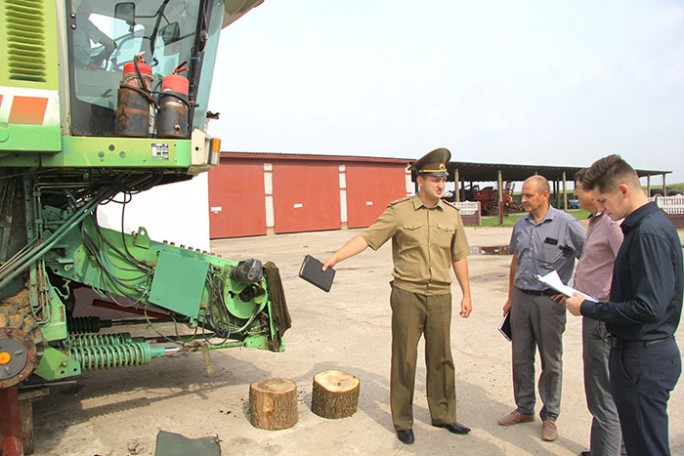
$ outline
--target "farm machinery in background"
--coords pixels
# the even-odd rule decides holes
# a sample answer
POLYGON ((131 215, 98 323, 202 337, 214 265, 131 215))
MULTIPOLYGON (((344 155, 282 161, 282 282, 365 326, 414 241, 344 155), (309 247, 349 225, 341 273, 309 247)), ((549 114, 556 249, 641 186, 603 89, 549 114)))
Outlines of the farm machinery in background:
POLYGON ((0 3, 0 205, 0 394, 4 456, 21 455, 21 442, 14 430, 18 387, 49 383, 77 376, 86 370, 140 365, 178 350, 210 350, 241 346, 284 351, 283 335, 290 323, 277 266, 247 257, 236 262, 166 242, 155 242, 143 226, 132 234, 105 228, 98 223, 98 205, 119 201, 123 210, 133 195, 156 186, 187 180, 219 163, 220 141, 205 134, 208 101, 221 30, 264 0, 143 0, 116 3, 109 0, 5 0, 0 3), (90 289, 100 300, 127 317, 105 321, 88 313, 89 305, 76 299, 76 289, 90 289))
MULTIPOLYGON (((472 183, 466 188, 460 188, 460 201, 476 201, 480 203, 481 216, 498 215, 499 201, 498 190, 492 186, 488 186, 481 189, 479 185, 473 185, 472 183)), ((503 210, 504 214, 516 213, 524 210, 521 203, 514 200, 514 196, 515 182, 505 182, 503 193, 503 210)), ((455 194, 450 192, 445 197, 448 201, 455 202, 455 194)))

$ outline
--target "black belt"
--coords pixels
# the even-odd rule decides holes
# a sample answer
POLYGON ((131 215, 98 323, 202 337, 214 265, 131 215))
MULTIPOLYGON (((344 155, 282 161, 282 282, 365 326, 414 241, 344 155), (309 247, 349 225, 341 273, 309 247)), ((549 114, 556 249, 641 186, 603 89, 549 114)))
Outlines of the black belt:
POLYGON ((671 336, 663 338, 648 340, 624 340, 616 336, 611 336, 609 339, 612 348, 624 348, 622 349, 637 347, 644 347, 657 344, 674 338, 671 336))
POLYGON ((551 289, 539 290, 526 290, 518 288, 518 290, 526 294, 537 296, 551 296, 555 295, 559 293, 551 289))

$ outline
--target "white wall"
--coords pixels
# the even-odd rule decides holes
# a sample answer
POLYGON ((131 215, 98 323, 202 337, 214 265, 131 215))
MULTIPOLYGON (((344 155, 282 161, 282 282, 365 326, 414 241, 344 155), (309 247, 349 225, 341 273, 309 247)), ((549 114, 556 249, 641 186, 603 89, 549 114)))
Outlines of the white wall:
MULTIPOLYGON (((209 227, 208 173, 202 173, 189 181, 159 186, 144 192, 134 195, 132 201, 126 205, 124 216, 125 220, 124 232, 129 234, 133 231, 138 231, 141 226, 146 228, 149 236, 152 240, 160 242, 165 240, 176 244, 208 251, 210 250, 209 227)), ((122 204, 110 203, 99 207, 98 218, 100 224, 105 227, 120 230, 121 226, 122 204)), ((122 196, 118 195, 116 199, 122 202, 122 196)))

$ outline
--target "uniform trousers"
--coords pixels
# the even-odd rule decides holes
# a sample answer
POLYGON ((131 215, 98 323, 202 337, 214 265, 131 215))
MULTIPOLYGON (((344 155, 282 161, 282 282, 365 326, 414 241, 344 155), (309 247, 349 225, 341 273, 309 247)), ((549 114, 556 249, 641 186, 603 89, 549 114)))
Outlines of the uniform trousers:
POLYGON ((591 456, 618 456, 623 454, 622 443, 622 437, 617 409, 611 393, 609 370, 610 343, 609 336, 604 323, 584 316, 582 324, 584 379, 586 402, 592 417, 590 443, 591 456))
POLYGON ((538 380, 539 395, 544 405, 540 412, 541 419, 555 421, 560 413, 562 382, 562 337, 566 324, 566 311, 564 306, 552 300, 549 296, 528 294, 514 287, 512 291, 511 325, 512 339, 512 362, 514 397, 518 409, 522 414, 533 415, 535 408, 535 352, 539 350, 541 361, 541 373, 538 380))
POLYGON ((613 396, 618 410, 625 447, 629 456, 670 456, 667 404, 671 392, 674 388, 681 373, 681 354, 673 337, 665 341, 649 345, 635 344, 625 348, 612 348, 610 356, 610 377, 613 396))
POLYGON ((451 317, 451 294, 429 296, 413 293, 393 286, 390 300, 392 311, 392 352, 390 390, 390 401, 393 424, 396 430, 411 429, 413 424, 413 402, 417 357, 417 348, 421 335, 425 338, 426 385, 428 403, 432 424, 446 424, 456 421, 455 369, 452 357, 450 337, 451 317))

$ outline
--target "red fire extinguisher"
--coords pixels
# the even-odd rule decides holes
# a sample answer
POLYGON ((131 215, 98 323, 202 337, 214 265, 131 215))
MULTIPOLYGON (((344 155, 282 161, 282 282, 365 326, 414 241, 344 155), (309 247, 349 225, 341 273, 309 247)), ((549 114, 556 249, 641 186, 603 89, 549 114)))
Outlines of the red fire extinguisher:
POLYGON ((124 64, 123 74, 118 93, 118 102, 116 118, 116 132, 117 136, 134 137, 148 137, 153 132, 154 118, 156 103, 151 94, 153 81, 152 68, 145 63, 143 56, 144 52, 137 55, 132 62, 124 64))
POLYGON ((189 80, 180 74, 188 69, 183 66, 187 63, 184 61, 179 64, 171 74, 163 78, 162 83, 162 89, 159 95, 159 110, 156 121, 157 125, 157 137, 162 138, 189 138, 189 102, 188 98, 189 90, 189 80))

